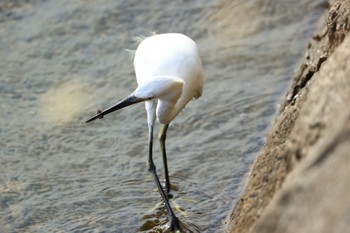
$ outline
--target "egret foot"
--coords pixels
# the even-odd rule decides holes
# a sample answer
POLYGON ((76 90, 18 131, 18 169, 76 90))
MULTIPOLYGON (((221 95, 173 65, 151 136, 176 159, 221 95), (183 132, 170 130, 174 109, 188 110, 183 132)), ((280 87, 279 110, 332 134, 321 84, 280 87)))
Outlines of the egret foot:
POLYGON ((173 216, 170 221, 170 229, 172 233, 180 233, 182 232, 179 221, 176 216, 173 216))
POLYGON ((173 198, 173 195, 171 193, 167 193, 166 195, 168 200, 173 198))

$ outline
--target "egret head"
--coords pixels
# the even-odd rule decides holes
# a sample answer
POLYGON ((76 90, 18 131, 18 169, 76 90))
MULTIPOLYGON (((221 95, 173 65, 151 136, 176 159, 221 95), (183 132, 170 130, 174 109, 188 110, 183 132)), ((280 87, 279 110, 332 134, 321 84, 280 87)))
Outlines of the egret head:
POLYGON ((147 99, 157 98, 172 102, 177 102, 177 101, 180 97, 182 93, 184 82, 182 79, 174 76, 157 76, 152 79, 153 80, 142 82, 134 92, 133 95, 140 98, 147 99))

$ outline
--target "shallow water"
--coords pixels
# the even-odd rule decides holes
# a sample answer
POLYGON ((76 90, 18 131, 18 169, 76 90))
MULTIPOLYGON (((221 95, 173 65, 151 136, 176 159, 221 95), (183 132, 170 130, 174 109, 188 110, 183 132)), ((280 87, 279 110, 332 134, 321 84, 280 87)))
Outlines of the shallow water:
MULTIPOLYGON (((303 0, 234 1, 230 0, 165 1, 137 1, 48 0, 8 1, 0 2, 0 94, 1 98, 0 125, 0 232, 163 232, 167 227, 167 215, 147 169, 147 131, 146 116, 143 104, 134 106, 87 125, 82 123, 98 110, 108 107, 133 91, 136 86, 132 64, 132 50, 136 49, 135 37, 166 32, 181 32, 195 39, 199 46, 205 71, 205 85, 203 95, 199 100, 191 102, 169 127, 167 146, 171 181, 174 186, 172 204, 183 225, 190 232, 222 232, 225 227, 225 219, 243 189, 251 165, 263 145, 266 132, 278 108, 278 104, 314 30, 320 16, 325 11, 325 1, 303 0)), ((159 147, 156 143, 154 152, 158 173, 163 177, 159 147)))

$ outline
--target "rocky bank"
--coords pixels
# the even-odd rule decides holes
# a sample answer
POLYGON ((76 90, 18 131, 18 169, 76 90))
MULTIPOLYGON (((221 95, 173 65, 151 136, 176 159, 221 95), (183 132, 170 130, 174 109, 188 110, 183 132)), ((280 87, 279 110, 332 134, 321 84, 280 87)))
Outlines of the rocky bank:
POLYGON ((240 232, 311 232, 350 232, 350 103, 350 37, 347 33, 350 29, 350 0, 338 0, 329 2, 329 10, 318 33, 310 40, 305 58, 294 78, 279 114, 276 119, 262 151, 256 160, 244 193, 229 217, 227 232, 235 233, 240 232))

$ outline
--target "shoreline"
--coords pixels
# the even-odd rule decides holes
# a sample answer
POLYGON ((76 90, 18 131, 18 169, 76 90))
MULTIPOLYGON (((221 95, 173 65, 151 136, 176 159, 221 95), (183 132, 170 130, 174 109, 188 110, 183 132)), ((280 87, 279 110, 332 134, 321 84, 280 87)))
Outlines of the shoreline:
POLYGON ((346 174, 350 175, 346 168, 350 166, 350 161, 344 153, 350 150, 350 107, 350 76, 350 38, 347 34, 350 30, 350 0, 330 1, 329 9, 324 18, 322 26, 309 42, 305 56, 301 65, 295 75, 266 141, 252 168, 244 193, 228 218, 227 232, 345 232, 344 228, 349 230, 350 225, 338 210, 342 203, 350 209, 350 199, 347 194, 350 189, 350 185, 346 178, 346 174), (336 192, 338 199, 332 198, 329 190, 336 192), (325 210, 328 214, 327 219, 323 217, 325 210))

